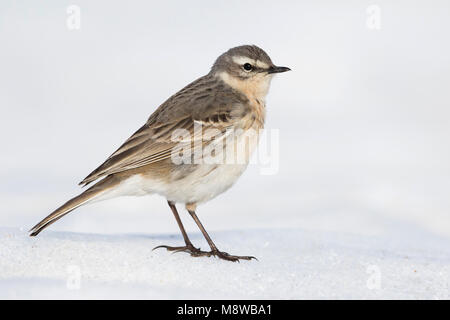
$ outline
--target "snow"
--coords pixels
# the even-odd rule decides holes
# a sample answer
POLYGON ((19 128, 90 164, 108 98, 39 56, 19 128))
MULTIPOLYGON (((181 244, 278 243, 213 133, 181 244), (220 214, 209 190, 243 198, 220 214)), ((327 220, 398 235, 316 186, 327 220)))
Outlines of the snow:
MULTIPOLYGON (((81 9, 81 30, 67 30, 67 4, 54 0, 43 6, 34 1, 0 1, 0 112, 0 135, 2 151, 0 161, 0 298, 167 298, 172 299, 193 298, 362 299, 369 298, 450 299, 450 147, 450 89, 450 55, 448 2, 388 1, 381 2, 381 30, 367 29, 367 4, 354 2, 285 2, 282 16, 272 14, 280 11, 280 2, 268 1, 201 2, 201 10, 193 9, 191 2, 140 2, 128 7, 111 1, 76 1, 81 9), (220 249, 236 255, 255 255, 260 261, 227 262, 212 258, 193 258, 185 254, 150 249, 161 244, 182 245, 182 238, 165 200, 157 196, 114 199, 81 207, 58 221, 33 239, 25 232, 61 204, 80 192, 77 183, 106 159, 115 149, 143 124, 148 117, 168 96, 208 71, 215 58, 230 47, 251 42, 265 49, 276 63, 293 69, 274 78, 268 97, 266 131, 277 131, 280 143, 269 146, 273 162, 264 163, 273 174, 262 174, 261 165, 251 166, 228 192, 199 207, 197 215, 220 249)), ((179 213, 194 244, 206 250, 207 244, 182 206, 179 213)))
MULTIPOLYGON (((48 231, 36 238, 29 238, 26 232, 13 228, 0 228, 0 298, 52 298, 67 299, 87 298, 218 299, 232 298, 237 299, 367 299, 448 299, 450 280, 450 246, 437 237, 424 237, 419 244, 408 241, 402 237, 392 238, 372 236, 361 236, 331 232, 306 231, 301 229, 261 229, 212 232, 212 236, 221 249, 230 253, 255 255, 259 260, 234 263, 213 258, 194 258, 184 253, 170 253, 163 249, 152 251, 153 247, 161 244, 182 245, 182 237, 176 234, 133 234, 103 235, 48 231)), ((199 232, 191 236, 193 242, 207 248, 199 232)))

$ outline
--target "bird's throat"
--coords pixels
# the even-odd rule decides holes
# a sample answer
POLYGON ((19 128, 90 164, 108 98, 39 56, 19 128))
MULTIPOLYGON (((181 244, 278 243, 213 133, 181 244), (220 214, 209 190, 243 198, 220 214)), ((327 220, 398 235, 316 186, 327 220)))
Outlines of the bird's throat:
POLYGON ((218 77, 228 85, 234 89, 244 94, 249 100, 253 101, 257 101, 263 105, 269 89, 272 76, 263 73, 259 74, 247 79, 243 80, 232 76, 226 72, 222 72, 218 74, 218 77))

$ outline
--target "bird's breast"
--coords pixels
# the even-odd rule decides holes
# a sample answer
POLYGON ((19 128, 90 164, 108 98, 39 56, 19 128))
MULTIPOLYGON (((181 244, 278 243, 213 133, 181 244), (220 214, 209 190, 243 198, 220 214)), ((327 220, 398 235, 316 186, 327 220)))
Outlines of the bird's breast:
POLYGON ((244 117, 243 122, 243 126, 244 130, 261 130, 264 128, 265 118, 266 113, 264 100, 253 97, 249 97, 250 112, 244 117))

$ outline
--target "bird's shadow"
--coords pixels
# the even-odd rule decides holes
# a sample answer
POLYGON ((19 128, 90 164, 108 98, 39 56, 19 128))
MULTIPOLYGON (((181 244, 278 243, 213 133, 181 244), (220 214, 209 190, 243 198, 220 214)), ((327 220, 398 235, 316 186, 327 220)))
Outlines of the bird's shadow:
MULTIPOLYGON (((113 234, 110 236, 115 237, 125 237, 129 239, 133 239, 154 240, 183 240, 183 238, 181 234, 173 233, 159 233, 155 234, 134 233, 130 234, 113 234)), ((194 233, 189 233, 189 238, 193 240, 202 239, 204 238, 200 232, 196 232, 194 233)))
MULTIPOLYGON (((182 235, 177 233, 152 233, 148 234, 144 233, 113 233, 109 234, 91 233, 84 233, 61 231, 48 231, 39 235, 39 236, 30 238, 36 241, 41 238, 44 239, 71 240, 69 241, 100 241, 117 242, 127 240, 127 241, 134 240, 176 241, 183 241, 182 235)), ((189 233, 189 238, 194 241, 204 239, 202 234, 199 232, 189 233)), ((218 231, 219 234, 224 231, 218 231)))

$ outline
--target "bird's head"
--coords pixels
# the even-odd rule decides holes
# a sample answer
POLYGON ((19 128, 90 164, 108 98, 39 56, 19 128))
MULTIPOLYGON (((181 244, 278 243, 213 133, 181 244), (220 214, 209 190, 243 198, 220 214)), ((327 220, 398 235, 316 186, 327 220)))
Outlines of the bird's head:
POLYGON ((217 58, 211 70, 212 74, 222 79, 227 84, 248 96, 251 95, 258 99, 264 99, 268 91, 273 74, 289 71, 291 68, 277 66, 272 63, 271 59, 265 51, 254 45, 245 45, 232 48, 217 58))

